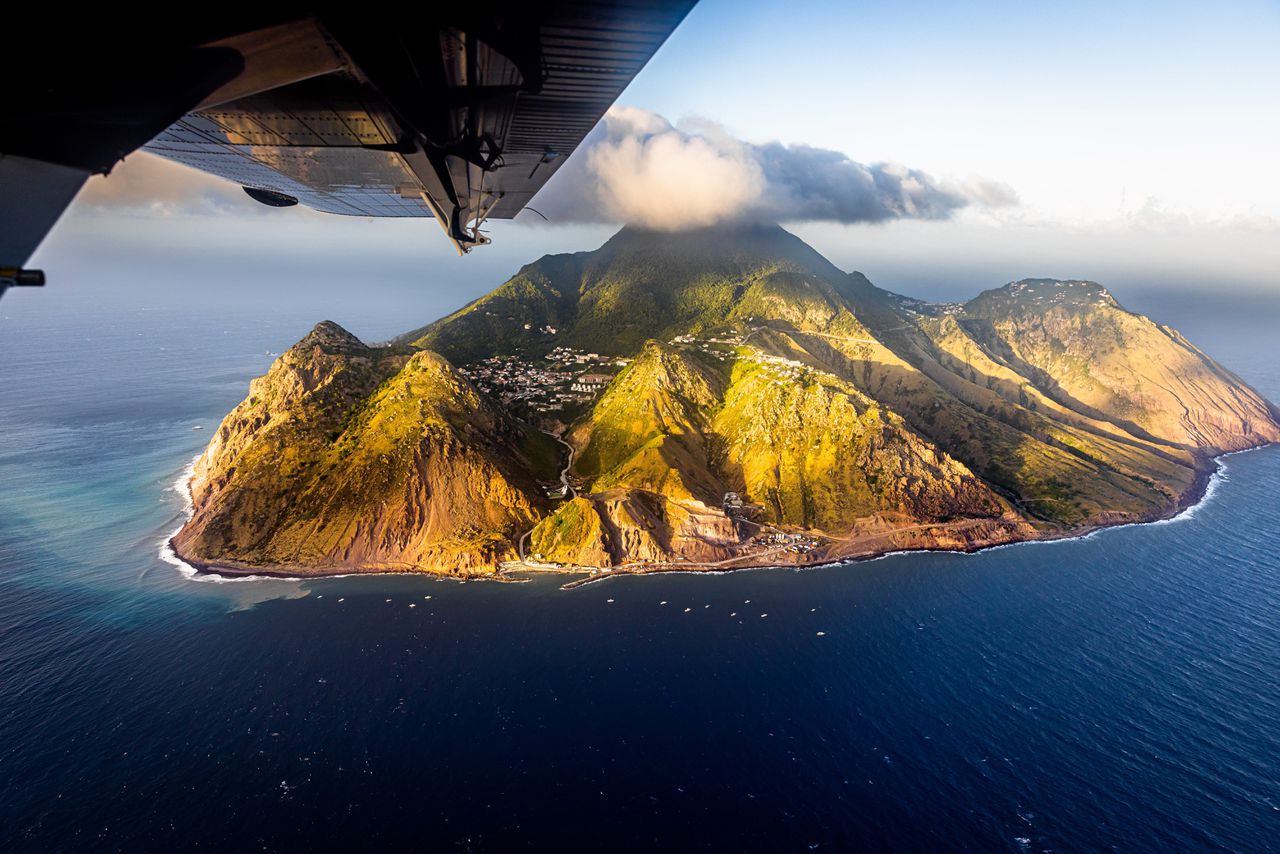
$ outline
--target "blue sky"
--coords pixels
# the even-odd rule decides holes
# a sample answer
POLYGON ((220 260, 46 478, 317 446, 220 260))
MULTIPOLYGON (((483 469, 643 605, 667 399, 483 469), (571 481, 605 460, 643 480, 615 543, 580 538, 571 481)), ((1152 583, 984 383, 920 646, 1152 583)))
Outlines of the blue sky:
POLYGON ((982 173, 1014 185, 1027 200, 1056 214, 1101 217, 1155 194, 1174 206, 1208 215, 1250 210, 1280 217, 1280 174, 1265 161, 1280 143, 1280 5, 1273 2, 1194 4, 1172 2, 1042 3, 739 3, 705 0, 628 92, 628 100, 675 118, 691 114, 706 114, 747 136, 838 147, 863 161, 896 160, 940 174, 982 173))
MULTIPOLYGON (((1013 189, 1020 203, 997 208, 970 207, 945 220, 843 225, 833 223, 788 225, 841 267, 862 270, 883 286, 925 296, 959 296, 1026 275, 1086 277, 1125 287, 1279 289, 1280 238, 1280 4, 1255 2, 968 3, 735 2, 703 0, 619 101, 684 125, 710 121, 752 145, 778 141, 837 150, 860 163, 901 163, 945 181, 993 180, 1013 189)), ((107 179, 95 179, 34 259, 59 283, 128 282, 132 288, 170 294, 183 288, 280 289, 317 296, 358 286, 399 306, 420 305, 426 317, 478 295, 543 253, 594 248, 612 227, 496 223, 494 244, 459 260, 428 221, 362 220, 260 208, 220 182, 134 156, 107 179)))

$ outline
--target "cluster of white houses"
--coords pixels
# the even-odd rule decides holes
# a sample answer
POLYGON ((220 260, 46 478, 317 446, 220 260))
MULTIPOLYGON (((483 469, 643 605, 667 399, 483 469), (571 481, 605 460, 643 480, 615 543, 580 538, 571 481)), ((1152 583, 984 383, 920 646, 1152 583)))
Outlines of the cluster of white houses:
POLYGON ((573 392, 594 396, 604 389, 612 379, 612 375, 595 373, 585 373, 578 376, 573 382, 570 387, 573 392))
POLYGON ((480 389, 508 405, 528 407, 533 413, 553 413, 592 402, 613 378, 613 374, 604 372, 610 368, 625 365, 628 360, 611 358, 566 347, 557 347, 540 362, 529 362, 513 356, 496 356, 459 368, 461 372, 480 389))

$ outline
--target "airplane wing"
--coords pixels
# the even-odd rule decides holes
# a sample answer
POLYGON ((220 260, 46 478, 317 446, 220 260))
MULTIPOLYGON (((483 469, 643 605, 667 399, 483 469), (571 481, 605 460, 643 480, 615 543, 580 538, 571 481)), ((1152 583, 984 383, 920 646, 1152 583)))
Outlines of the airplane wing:
POLYGON ((106 174, 122 157, 139 148, 239 183, 253 199, 272 206, 303 205, 339 215, 434 217, 460 253, 488 241, 479 228, 487 218, 512 218, 523 210, 690 10, 697 0, 492 0, 483 3, 417 4, 424 9, 368 10, 349 2, 315 10, 209 11, 200 22, 158 22, 154 29, 115 19, 94 20, 92 31, 52 19, 26 29, 45 38, 19 39, 8 64, 12 80, 0 95, 0 286, 35 283, 22 267, 90 173, 106 174))

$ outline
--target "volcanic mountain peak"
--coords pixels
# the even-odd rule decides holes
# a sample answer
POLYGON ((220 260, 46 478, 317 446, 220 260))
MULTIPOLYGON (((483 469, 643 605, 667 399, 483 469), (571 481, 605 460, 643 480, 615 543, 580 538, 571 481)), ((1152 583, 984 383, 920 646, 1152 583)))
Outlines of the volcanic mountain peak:
POLYGON ((733 266, 745 271, 755 268, 772 267, 812 273, 836 282, 847 275, 805 242, 776 224, 738 223, 690 229, 674 232, 650 230, 635 226, 626 226, 598 249, 584 255, 608 264, 624 263, 645 258, 665 264, 688 264, 701 268, 733 266))

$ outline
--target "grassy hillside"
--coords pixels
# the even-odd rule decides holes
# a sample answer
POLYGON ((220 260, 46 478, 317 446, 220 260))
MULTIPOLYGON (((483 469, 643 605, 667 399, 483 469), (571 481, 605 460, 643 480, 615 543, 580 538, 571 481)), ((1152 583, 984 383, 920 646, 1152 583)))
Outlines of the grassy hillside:
POLYGON ((834 283, 844 275, 809 247, 777 226, 740 230, 701 230, 682 235, 626 228, 595 252, 549 256, 527 266, 496 290, 442 320, 399 337, 400 342, 439 352, 460 365, 493 355, 520 354, 538 356, 558 345, 617 355, 632 355, 650 338, 666 339, 687 332, 698 333, 756 316, 791 323, 830 323, 847 308, 834 283), (542 331, 547 325, 557 329, 555 335, 542 331))

